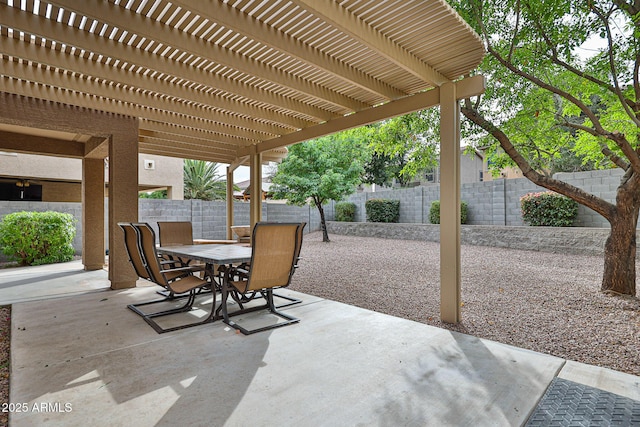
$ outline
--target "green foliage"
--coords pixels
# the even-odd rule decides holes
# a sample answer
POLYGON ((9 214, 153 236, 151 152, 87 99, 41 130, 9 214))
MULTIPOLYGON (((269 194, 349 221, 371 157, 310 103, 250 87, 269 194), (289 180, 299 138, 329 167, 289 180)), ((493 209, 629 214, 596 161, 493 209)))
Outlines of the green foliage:
POLYGON ((20 262, 22 266, 71 261, 75 252, 72 243, 76 233, 75 220, 71 214, 48 211, 44 212, 26 212, 22 211, 6 215, 0 223, 0 245, 5 255, 20 262))
POLYGON ((219 166, 219 163, 188 159, 184 161, 184 199, 218 200, 226 200, 226 181, 219 175, 217 170, 219 166))
POLYGON ((439 148, 439 127, 435 125, 438 121, 438 109, 434 108, 429 110, 421 111, 389 119, 370 127, 373 131, 370 135, 370 147, 380 158, 375 160, 384 162, 383 168, 387 170, 389 175, 394 178, 403 186, 409 183, 420 171, 437 164, 439 148))
POLYGON ((373 152, 369 160, 364 165, 364 173, 362 177, 362 182, 368 184, 374 184, 383 186, 391 184, 394 177, 396 177, 397 171, 397 167, 394 166, 394 160, 392 157, 382 154, 373 152))
POLYGON ((523 221, 532 226, 544 226, 567 227, 572 225, 577 215, 578 209, 578 204, 573 200, 557 193, 548 191, 549 192, 529 193, 520 198, 521 209, 523 221))
POLYGON ((353 222, 355 219, 355 213, 356 207, 355 203, 349 202, 338 202, 335 206, 335 217, 336 221, 347 222, 353 222))
MULTIPOLYGON (((546 175, 559 171, 612 168, 615 156, 626 157, 617 143, 608 137, 614 132, 620 132, 634 146, 640 133, 634 111, 627 106, 636 104, 637 98, 633 91, 633 75, 638 56, 638 43, 632 32, 640 27, 640 21, 634 21, 624 3, 599 0, 582 1, 552 0, 451 0, 451 4, 487 42, 489 52, 477 71, 486 76, 487 88, 479 104, 467 103, 495 127, 499 128, 522 157, 534 170, 546 175), (619 93, 612 82, 620 84, 619 93)), ((500 147, 498 140, 467 123, 463 123, 465 139, 474 141, 475 146, 486 148, 492 173, 516 164, 500 147)))
MULTIPOLYGON (((431 224, 440 224, 440 200, 434 200, 431 205, 429 215, 429 220, 431 224)), ((466 224, 468 219, 468 206, 466 202, 462 201, 461 200, 460 213, 461 216, 460 221, 461 224, 466 224)))
POLYGON ((288 204, 303 206, 312 201, 320 215, 324 243, 329 241, 324 214, 323 204, 330 200, 339 201, 345 196, 352 193, 361 180, 363 172, 363 166, 368 153, 357 130, 353 129, 321 138, 293 145, 289 149, 287 157, 279 164, 276 172, 272 179, 271 191, 275 199, 286 199, 288 204))
POLYGON ((154 191, 150 193, 144 192, 140 192, 139 194, 139 198, 148 199, 167 199, 167 190, 157 190, 159 191, 154 191))
POLYGON ((316 206, 321 205, 330 200, 339 201, 345 196, 351 194, 360 182, 366 155, 366 150, 351 130, 341 133, 297 144, 290 147, 287 157, 278 165, 278 169, 273 177, 271 190, 275 199, 285 199, 291 204, 303 206, 311 199, 316 206))
POLYGON ((400 210, 400 200, 374 199, 370 199, 365 202, 367 221, 372 222, 397 223, 399 222, 400 210))

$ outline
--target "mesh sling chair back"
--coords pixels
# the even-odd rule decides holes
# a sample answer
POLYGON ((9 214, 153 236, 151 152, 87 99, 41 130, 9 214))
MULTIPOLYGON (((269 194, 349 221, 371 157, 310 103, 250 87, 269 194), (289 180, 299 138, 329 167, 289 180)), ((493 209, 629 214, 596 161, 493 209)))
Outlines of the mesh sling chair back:
MULTIPOLYGON (((298 268, 301 257, 300 256, 300 252, 302 247, 303 235, 303 231, 307 223, 305 222, 301 222, 297 232, 297 236, 296 237, 297 241, 296 252, 294 256, 295 261, 294 270, 298 268)), ((284 299, 288 301, 284 303, 276 305, 276 308, 282 308, 297 304, 302 302, 302 300, 294 297, 274 293, 273 296, 284 299)))
MULTIPOLYGON (((159 232, 158 235, 160 247, 171 246, 194 245, 192 223, 189 221, 158 221, 157 223, 159 232)), ((182 266, 191 266, 206 267, 202 262, 181 258, 174 259, 172 256, 163 256, 167 260, 171 260, 182 266)), ((217 266, 208 266, 208 270, 212 272, 217 272, 217 266)))
POLYGON ((134 227, 131 223, 118 223, 118 226, 122 229, 124 233, 125 245, 129 260, 136 273, 139 277, 147 280, 151 280, 149 274, 146 270, 138 244, 138 239, 136 231, 134 227))
POLYGON ((192 223, 188 221, 159 221, 157 222, 159 233, 159 240, 160 246, 189 245, 193 244, 193 238, 192 223))
POLYGON ((287 325, 300 320, 277 310, 273 300, 273 289, 285 287, 289 285, 293 274, 299 252, 298 246, 301 241, 299 233, 304 225, 297 223, 268 223, 262 222, 255 225, 252 235, 252 256, 249 271, 238 268, 232 269, 225 275, 222 288, 222 303, 220 308, 225 323, 239 330, 246 335, 287 325), (266 310, 286 321, 250 330, 231 320, 229 316, 235 316, 259 310, 266 310), (260 305, 247 308, 242 308, 229 314, 227 304, 229 296, 237 301, 245 295, 257 293, 263 296, 265 303, 260 305))
MULTIPOLYGON (((159 234, 158 235, 160 246, 168 246, 191 245, 193 244, 192 223, 188 221, 159 221, 157 222, 159 234)), ((189 265, 189 260, 178 258, 177 261, 183 266, 189 265)), ((169 256, 163 256, 167 260, 173 260, 173 258, 169 256)))
MULTIPOLYGON (((139 245, 137 233, 132 223, 122 223, 122 222, 117 225, 123 230, 125 238, 125 245, 129 260, 134 269, 134 270, 139 277, 150 281, 152 280, 146 268, 139 245)), ((178 271, 168 272, 167 276, 170 280, 184 274, 184 272, 178 271)), ((172 266, 174 262, 161 261, 161 266, 166 269, 172 266)))
POLYGON ((162 262, 156 251, 155 241, 156 243, 155 233, 148 223, 135 223, 131 225, 137 234, 137 242, 144 267, 148 277, 143 277, 164 288, 172 294, 187 294, 187 300, 183 305, 178 307, 151 313, 144 313, 139 307, 160 303, 175 301, 172 297, 129 305, 127 307, 142 317, 157 333, 162 333, 198 325, 212 321, 214 317, 215 298, 212 304, 210 314, 203 320, 167 328, 161 326, 153 319, 164 316, 191 311, 195 301, 196 291, 210 285, 208 281, 193 274, 201 270, 200 268, 186 267, 163 269, 162 262))

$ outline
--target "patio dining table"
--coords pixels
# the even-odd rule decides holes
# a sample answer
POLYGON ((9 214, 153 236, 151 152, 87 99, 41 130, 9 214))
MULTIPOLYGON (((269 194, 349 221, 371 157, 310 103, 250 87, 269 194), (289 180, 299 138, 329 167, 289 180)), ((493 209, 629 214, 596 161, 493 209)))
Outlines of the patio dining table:
MULTIPOLYGON (((218 277, 219 283, 215 281, 216 276, 215 265, 220 266, 226 265, 230 267, 233 264, 247 263, 251 261, 252 248, 247 245, 213 244, 195 244, 189 245, 162 246, 156 249, 159 254, 176 258, 193 260, 205 263, 205 267, 206 273, 211 280, 211 288, 215 295, 216 289, 220 289, 222 285, 222 277, 218 277)), ((205 322, 214 321, 221 319, 220 315, 215 313, 219 312, 221 306, 216 310, 212 310, 211 314, 205 322)), ((213 302, 215 305, 215 296, 213 302)))
MULTIPOLYGON (((216 276, 214 269, 214 265, 220 266, 247 263, 251 262, 252 250, 251 245, 245 244, 195 244, 193 245, 182 245, 158 247, 156 251, 160 254, 174 257, 200 261, 206 264, 205 268, 210 276, 213 282, 216 276)), ((274 293, 273 296, 287 300, 287 302, 276 307, 280 308, 299 303, 302 300, 292 297, 274 293)), ((218 320, 219 316, 215 316, 211 320, 218 320)), ((221 286, 222 282, 216 285, 221 286)))
POLYGON ((177 258, 199 261, 205 263, 205 268, 211 279, 213 281, 215 277, 214 265, 226 265, 230 266, 233 264, 247 263, 251 261, 252 248, 247 245, 213 244, 204 245, 200 244, 195 244, 191 245, 182 245, 158 247, 157 252, 162 255, 165 255, 177 258))
POLYGON ((166 246, 157 248, 158 253, 165 255, 195 260, 203 262, 208 265, 226 265, 246 262, 250 262, 252 251, 251 247, 247 245, 215 244, 208 244, 206 245, 198 244, 188 245, 166 246))

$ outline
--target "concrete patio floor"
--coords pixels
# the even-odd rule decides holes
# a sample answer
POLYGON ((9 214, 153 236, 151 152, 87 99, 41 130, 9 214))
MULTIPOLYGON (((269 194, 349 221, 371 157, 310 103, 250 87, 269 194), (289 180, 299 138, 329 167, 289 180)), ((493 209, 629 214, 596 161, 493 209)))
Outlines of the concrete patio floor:
MULTIPOLYGON (((12 412, 10 422, 13 427, 41 425, 85 426, 171 426, 175 425, 220 426, 399 426, 511 426, 525 423, 554 378, 562 378, 640 401, 640 378, 606 369, 594 367, 290 291, 280 291, 303 299, 303 303, 285 309, 301 319, 301 323, 245 337, 221 322, 158 335, 141 318, 126 308, 127 304, 156 298, 155 287, 146 286, 122 291, 105 291, 106 272, 81 272, 76 262, 41 269, 40 286, 49 292, 35 291, 36 275, 20 285, 11 270, 0 270, 0 305, 13 301, 12 320, 11 404, 25 404, 26 412, 12 412), (19 288, 38 294, 39 299, 16 302, 19 288), (72 296, 60 298, 66 291, 72 296)), ((181 316, 204 315, 198 310, 181 316)), ((259 321, 270 321, 264 312, 259 321)))

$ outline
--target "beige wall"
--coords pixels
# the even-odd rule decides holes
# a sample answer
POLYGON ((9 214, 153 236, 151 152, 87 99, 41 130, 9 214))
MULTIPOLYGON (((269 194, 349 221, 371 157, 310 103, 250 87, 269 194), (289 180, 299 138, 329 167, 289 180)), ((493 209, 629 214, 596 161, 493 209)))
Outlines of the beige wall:
POLYGON ((493 177, 491 171, 489 171, 487 166, 485 163, 485 169, 483 173, 485 181, 489 181, 497 179, 504 179, 502 178, 510 179, 523 178, 524 176, 521 170, 515 167, 504 168, 497 177, 493 177))
POLYGON ((184 184, 183 177, 183 159, 145 154, 139 154, 139 184, 142 189, 151 189, 164 187, 168 187, 168 198, 175 200, 183 200, 183 188, 184 184))
POLYGON ((82 202, 82 187, 81 183, 59 182, 54 182, 42 181, 42 202, 82 202))
POLYGON ((474 153, 470 154, 471 155, 462 153, 460 157, 460 178, 461 184, 468 183, 481 182, 480 173, 483 169, 483 158, 478 155, 474 153))
MULTIPOLYGON (((80 202, 82 198, 81 190, 82 170, 82 161, 78 159, 0 152, 0 178, 19 178, 30 179, 42 186, 42 200, 49 202, 80 202)), ((176 200, 183 200, 183 159, 151 155, 139 154, 139 185, 141 190, 167 188, 169 198, 176 200), (154 168, 148 168, 151 163, 154 168)), ((107 182, 109 172, 105 170, 107 182)))
POLYGON ((81 160, 77 159, 55 157, 14 153, 2 153, 0 156, 0 176, 7 177, 17 177, 38 178, 55 180, 82 181, 82 165, 81 160))

